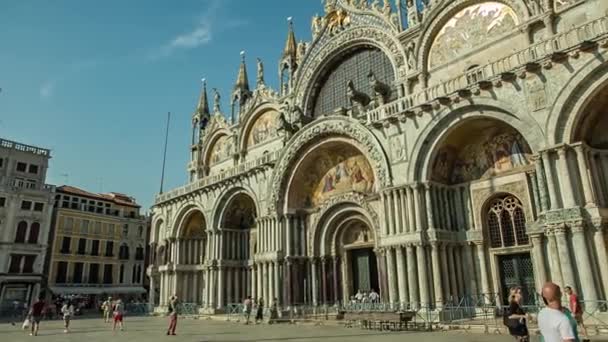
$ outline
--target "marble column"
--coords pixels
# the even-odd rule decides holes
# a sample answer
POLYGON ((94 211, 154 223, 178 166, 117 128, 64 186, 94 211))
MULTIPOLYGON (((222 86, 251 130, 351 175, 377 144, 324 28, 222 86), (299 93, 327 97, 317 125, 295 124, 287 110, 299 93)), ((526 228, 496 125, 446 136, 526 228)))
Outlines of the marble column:
POLYGON ((382 208, 384 208, 384 222, 383 227, 385 237, 386 236, 390 235, 391 230, 390 223, 390 203, 388 199, 388 193, 384 192, 383 191, 380 195, 381 200, 382 204, 382 208))
POLYGON ((339 282, 340 276, 340 257, 338 256, 334 256, 333 261, 333 281, 334 281, 333 285, 334 291, 333 290, 334 295, 333 299, 335 304, 336 303, 340 301, 340 285, 339 287, 340 281, 339 282))
POLYGON ((233 287, 234 281, 233 277, 234 271, 234 269, 229 267, 225 269, 225 273, 226 281, 225 285, 226 287, 226 304, 230 304, 235 302, 234 299, 233 287))
POLYGON ((224 299, 225 291, 225 268, 223 267, 219 267, 218 270, 218 278, 217 285, 218 283, 217 292, 217 308, 220 309, 224 309, 225 305, 225 297, 224 299))
POLYGON ((416 246, 418 269, 418 277, 420 289, 420 300, 422 308, 428 308, 429 302, 429 290, 427 274, 427 268, 425 246, 421 243, 416 246))
POLYGON ((477 257, 479 261, 480 271, 480 280, 485 303, 488 304, 490 303, 490 298, 488 297, 490 293, 490 287, 489 280, 487 272, 486 257, 485 248, 483 242, 479 241, 475 243, 476 245, 477 253, 477 257))
POLYGON ((456 270, 454 256, 454 251, 453 244, 452 246, 451 244, 447 246, 447 254, 449 266, 450 284, 451 293, 452 297, 456 300, 458 300, 459 295, 458 290, 458 286, 456 276, 456 270))
POLYGON ((408 279, 408 283, 410 299, 410 304, 413 310, 419 307, 419 295, 417 277, 418 272, 416 258, 413 245, 409 244, 406 247, 407 263, 408 279))
POLYGON ((153 274, 151 274, 151 276, 149 278, 149 292, 148 301, 150 306, 153 307, 155 306, 156 286, 156 281, 153 274))
POLYGON ((416 185, 413 185, 413 191, 415 214, 415 231, 418 232, 422 231, 422 217, 423 217, 421 209, 421 198, 418 184, 414 184, 416 185))
POLYGON ((591 177, 592 183, 592 188, 596 191, 597 195, 597 201, 598 205, 603 207, 605 203, 605 193, 603 187, 602 179, 600 173, 601 173, 601 169, 598 165, 596 161, 595 153, 591 152, 590 154, 589 163, 591 177))
POLYGON ((406 272, 404 255, 403 254, 403 250, 401 246, 397 246, 395 249, 396 255, 397 272, 398 288, 398 293, 400 305, 401 309, 403 310, 407 309, 406 304, 409 300, 407 288, 406 272))
POLYGON ((267 279, 268 287, 268 297, 267 304, 270 305, 273 301, 274 303, 274 298, 277 296, 275 292, 275 286, 274 286, 276 274, 275 276, 274 262, 269 262, 268 264, 267 262, 268 272, 268 281, 267 279))
POLYGON ((574 271, 570 255, 570 252, 567 239, 567 235, 565 227, 559 227, 555 229, 555 234, 559 256, 560 266, 561 264, 562 275, 564 283, 563 286, 569 285, 571 286, 575 286, 575 278, 574 271))
POLYGON ((581 177, 581 183, 582 183, 585 206, 588 207, 594 206, 596 202, 595 198, 591 184, 588 161, 587 160, 587 153, 586 149, 584 149, 582 144, 580 144, 575 147, 575 151, 577 156, 578 165, 581 177))
POLYGON ((597 308, 598 292, 596 288, 596 284, 593 273, 591 260, 588 249, 584 226, 582 222, 577 222, 571 225, 573 248, 574 246, 574 255, 582 289, 583 298, 586 302, 585 309, 594 312, 597 308))
POLYGON ((606 300, 608 296, 608 267, 605 266, 608 265, 608 257, 606 244, 604 234, 603 228, 601 224, 597 224, 595 228, 594 237, 593 235, 594 248, 597 254, 597 260, 600 270, 600 274, 601 284, 603 284, 603 288, 605 297, 604 299, 606 300))
POLYGON ((257 263, 256 266, 256 278, 255 280, 257 284, 256 287, 256 299, 263 298, 265 298, 264 288, 263 281, 264 268, 262 263, 257 263))
POLYGON ((470 296, 475 296, 478 294, 476 274, 475 269, 475 265, 473 260, 472 249, 475 247, 467 242, 463 247, 463 258, 465 259, 463 263, 464 267, 469 271, 466 274, 466 279, 468 279, 468 287, 470 291, 470 296))
POLYGON ((387 278, 387 266, 385 256, 386 252, 385 248, 377 248, 375 251, 377 262, 378 270, 378 274, 381 300, 384 302, 389 302, 390 300, 387 278))
POLYGON ((532 188, 534 208, 535 210, 536 216, 538 216, 538 213, 542 211, 542 205, 540 199, 539 191, 538 187, 538 183, 535 171, 529 171, 528 173, 527 171, 532 188))
POLYGON ((465 275, 463 271, 462 256, 461 245, 459 244, 454 246, 454 254, 453 256, 455 260, 454 262, 456 267, 455 271, 456 271, 457 280, 458 288, 458 293, 459 297, 463 297, 464 294, 468 292, 466 288, 467 286, 465 279, 465 275))
POLYGON ((413 190, 410 186, 405 189, 407 190, 408 216, 408 223, 407 232, 409 233, 415 231, 415 218, 414 197, 413 190))
POLYGON ((553 256, 549 258, 550 263, 551 277, 551 281, 561 286, 565 285, 564 284, 559 257, 559 253, 557 245, 555 233, 552 228, 546 231, 548 247, 548 255, 553 256))
POLYGON ((532 255, 534 267, 534 271, 536 282, 536 289, 540 294, 543 284, 547 282, 547 277, 544 258, 543 247, 542 235, 540 234, 530 235, 532 246, 532 255))
POLYGON ((430 183, 425 183, 426 193, 425 199, 426 203, 427 228, 429 230, 435 230, 436 226, 434 222, 434 216, 433 211, 434 209, 432 203, 432 187, 430 183))
POLYGON ((539 211, 542 212, 546 211, 548 208, 547 188, 545 180, 545 174, 540 156, 534 156, 532 159, 535 165, 535 170, 540 202, 540 207, 539 211))
POLYGON ((386 271, 387 276, 389 291, 389 303, 391 304, 391 308, 397 301, 398 303, 397 290, 395 275, 395 256, 393 252, 393 248, 390 247, 386 249, 387 273, 386 271))
POLYGON ((287 257, 284 264, 285 266, 285 274, 286 272, 285 281, 285 299, 286 303, 285 304, 289 306, 293 304, 294 302, 293 297, 294 289, 292 269, 293 267, 293 262, 291 258, 287 257))
POLYGON ((550 201, 549 208, 550 210, 554 210, 559 208, 557 196, 555 186, 553 172, 551 165, 551 159, 548 151, 542 151, 541 153, 543 166, 545 171, 548 190, 549 196, 549 203, 550 201))
POLYGON ((441 274, 440 263, 439 248, 438 243, 434 241, 431 244, 431 251, 433 280, 435 299, 435 305, 437 309, 443 308, 443 295, 442 291, 443 291, 441 284, 441 274))
POLYGON ((575 200, 569 168, 567 156, 567 151, 565 146, 558 149, 559 160, 560 170, 560 187, 562 191, 562 197, 565 208, 570 208, 576 206, 575 200))
POLYGON ((445 243, 440 244, 442 245, 438 245, 440 256, 441 272, 443 276, 440 279, 442 286, 442 291, 443 297, 445 302, 452 302, 450 287, 448 263, 447 252, 447 244, 445 243))
POLYGON ((401 224, 399 228, 399 233, 405 233, 408 222, 407 207, 407 205, 406 200, 407 202, 406 194, 404 190, 404 188, 400 188, 399 191, 400 204, 401 220, 401 224))
POLYGON ((274 267, 274 296, 277 300, 277 305, 281 305, 282 301, 280 287, 280 263, 279 261, 275 261, 273 265, 274 267))
POLYGON ((319 286, 318 279, 318 275, 317 271, 318 267, 318 259, 316 258, 312 258, 311 262, 312 284, 312 289, 311 287, 312 295, 312 301, 314 306, 318 305, 318 292, 319 286))

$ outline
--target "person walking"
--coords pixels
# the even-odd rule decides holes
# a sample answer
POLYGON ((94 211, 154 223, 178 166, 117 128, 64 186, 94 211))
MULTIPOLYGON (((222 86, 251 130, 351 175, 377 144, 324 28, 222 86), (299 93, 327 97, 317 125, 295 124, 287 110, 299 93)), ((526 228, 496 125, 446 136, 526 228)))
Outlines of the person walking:
POLYGON ((251 296, 247 296, 247 297, 244 301, 243 306, 244 304, 244 308, 245 320, 246 318, 245 324, 248 325, 250 320, 250 317, 252 309, 252 301, 251 296))
POLYGON ((108 297, 102 304, 103 315, 105 324, 106 323, 108 323, 112 322, 112 297, 108 297))
POLYGON ((509 302, 509 306, 505 314, 504 324, 508 327, 510 335, 520 342, 529 342, 529 333, 527 325, 527 316, 521 305, 523 300, 522 291, 520 287, 514 287, 510 289, 509 302))
POLYGON ((30 323, 31 327, 31 331, 30 336, 37 336, 38 334, 40 322, 41 321, 46 304, 41 295, 36 302, 32 306, 30 310, 31 321, 30 323))
POLYGON ((61 312, 63 316, 64 324, 64 333, 68 333, 69 332, 70 320, 74 313, 74 307, 70 301, 68 300, 69 301, 65 301, 61 309, 61 312))
POLYGON ((547 282, 542 289, 542 295, 544 302, 545 300, 546 307, 541 310, 538 315, 538 326, 544 342, 578 342, 578 339, 567 316, 564 312, 561 304, 562 294, 559 286, 551 282, 547 282))
POLYGON ((118 299, 114 305, 113 310, 113 327, 112 331, 114 332, 116 330, 117 324, 122 332, 124 329, 123 317, 124 313, 124 306, 121 299, 118 299))
POLYGON ((577 294, 574 291, 571 286, 565 286, 564 288, 565 292, 568 296, 569 302, 569 308, 576 322, 581 327, 584 337, 588 339, 589 337, 588 332, 584 324, 583 319, 583 308, 577 294))
POLYGON ((260 321, 264 322, 263 321, 264 301, 263 298, 259 298, 257 302, 256 315, 255 320, 256 324, 259 324, 260 321))
POLYGON ((272 299, 274 300, 270 306, 270 313, 269 322, 267 323, 271 324, 275 323, 278 318, 278 300, 276 297, 272 299))
POLYGON ((177 296, 175 295, 174 295, 170 298, 168 306, 169 316, 169 324, 168 329, 166 334, 169 335, 176 335, 176 332, 175 332, 177 324, 178 314, 179 314, 178 309, 179 305, 177 296))

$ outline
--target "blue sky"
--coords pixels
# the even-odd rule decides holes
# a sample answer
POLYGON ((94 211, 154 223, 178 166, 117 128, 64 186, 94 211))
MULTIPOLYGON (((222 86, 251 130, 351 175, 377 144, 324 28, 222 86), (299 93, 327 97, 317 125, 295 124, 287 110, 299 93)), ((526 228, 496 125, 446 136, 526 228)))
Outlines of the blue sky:
POLYGON ((323 11, 320 0, 188 0, 78 1, 74 0, 38 1, 3 0, 0 14, 0 137, 52 149, 52 158, 48 174, 48 183, 61 185, 66 182, 93 192, 118 191, 134 196, 145 209, 151 205, 159 186, 166 113, 172 111, 165 184, 166 189, 185 184, 191 116, 200 93, 200 79, 205 76, 209 86, 220 89, 226 112, 228 98, 236 77, 241 50, 246 50, 250 81, 255 81, 255 57, 263 58, 267 83, 277 89, 277 64, 287 33, 287 17, 293 15, 297 39, 310 40, 310 17, 323 11))

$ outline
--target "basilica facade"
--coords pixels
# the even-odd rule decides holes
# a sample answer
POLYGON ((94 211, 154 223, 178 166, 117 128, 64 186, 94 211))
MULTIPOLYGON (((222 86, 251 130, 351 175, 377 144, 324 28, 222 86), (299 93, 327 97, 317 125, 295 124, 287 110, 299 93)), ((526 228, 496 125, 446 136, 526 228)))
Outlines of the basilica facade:
POLYGON ((345 302, 358 291, 378 290, 383 301, 402 307, 439 310, 466 297, 472 305, 503 303, 511 286, 521 286, 529 303, 546 280, 574 287, 589 307, 608 296, 607 222, 608 218, 608 2, 602 0, 447 0, 405 1, 327 0, 323 15, 312 18, 312 38, 298 42, 293 23, 289 23, 287 38, 278 62, 279 90, 266 86, 263 61, 258 61, 255 85, 249 83, 244 54, 230 98, 231 108, 221 108, 219 91, 208 94, 205 84, 192 118, 192 138, 188 185, 158 195, 153 206, 150 277, 151 300, 161 311, 173 293, 207 312, 217 312, 249 295, 287 307, 297 304, 328 305, 345 302))

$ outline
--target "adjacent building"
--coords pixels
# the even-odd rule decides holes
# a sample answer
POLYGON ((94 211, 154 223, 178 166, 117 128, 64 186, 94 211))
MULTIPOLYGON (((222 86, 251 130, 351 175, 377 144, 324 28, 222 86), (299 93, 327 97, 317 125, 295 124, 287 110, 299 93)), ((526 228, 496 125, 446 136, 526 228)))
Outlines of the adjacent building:
POLYGON ((118 193, 97 194, 71 186, 64 185, 57 188, 56 195, 49 255, 49 288, 54 295, 79 295, 88 296, 93 299, 108 295, 118 295, 134 297, 143 297, 146 291, 143 286, 145 273, 145 249, 148 232, 148 221, 140 212, 140 207, 132 197, 118 193))
POLYGON ((186 168, 190 183, 157 196, 153 209, 152 236, 153 263, 149 268, 151 292, 160 290, 158 305, 164 309, 172 293, 213 313, 249 295, 277 300, 280 305, 344 303, 359 290, 379 289, 382 300, 402 307, 441 311, 463 300, 481 305, 506 303, 510 286, 521 285, 527 303, 534 302, 545 280, 576 287, 590 313, 608 298, 608 256, 606 246, 608 219, 608 48, 608 1, 588 0, 532 1, 437 0, 429 1, 372 1, 326 0, 324 15, 312 18, 312 35, 298 43, 292 23, 278 63, 280 89, 271 89, 265 82, 262 61, 258 61, 256 84, 250 86, 244 55, 230 96, 232 108, 222 111, 217 90, 211 108, 204 88, 192 117, 191 159, 186 168))
POLYGON ((29 303, 40 294, 45 278, 43 271, 44 259, 46 254, 54 197, 54 187, 45 183, 49 160, 51 157, 50 150, 43 148, 26 145, 0 138, 0 310, 11 306, 13 302, 29 303))

